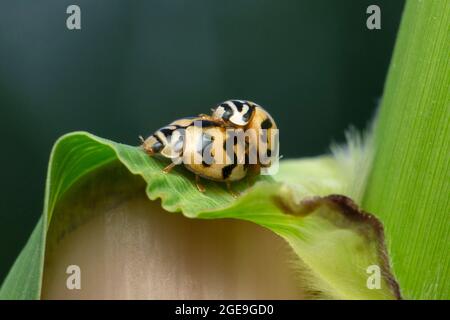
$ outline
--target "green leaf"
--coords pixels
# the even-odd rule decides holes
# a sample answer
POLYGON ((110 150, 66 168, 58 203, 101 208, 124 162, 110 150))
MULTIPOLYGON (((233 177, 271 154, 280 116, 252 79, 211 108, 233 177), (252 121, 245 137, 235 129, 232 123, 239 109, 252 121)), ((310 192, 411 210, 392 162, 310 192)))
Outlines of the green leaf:
MULTIPOLYGON (((30 239, 11 270, 0 291, 0 298, 40 299, 46 236, 55 208, 75 183, 84 177, 90 178, 95 171, 117 160, 132 174, 141 176, 145 182, 147 195, 150 200, 161 199, 161 205, 166 211, 181 212, 187 217, 208 219, 231 218, 250 221, 268 229, 284 238, 290 245, 299 258, 309 269, 311 288, 321 291, 324 297, 342 299, 392 299, 400 297, 399 288, 390 271, 381 225, 375 217, 359 210, 349 198, 338 196, 310 197, 342 190, 325 182, 334 179, 337 184, 340 179, 338 172, 342 169, 337 160, 320 158, 309 161, 309 165, 317 166, 315 182, 309 186, 296 187, 291 183, 283 183, 266 176, 257 177, 255 185, 249 188, 247 180, 236 184, 235 188, 243 194, 237 199, 233 198, 221 183, 206 182, 206 193, 197 191, 192 174, 179 166, 169 174, 163 174, 162 169, 167 163, 150 157, 139 147, 128 146, 97 137, 85 132, 76 132, 64 136, 56 142, 50 159, 43 216, 30 239), (381 267, 381 289, 368 289, 367 284, 368 275, 367 268, 373 264, 381 267), (326 192, 321 192, 321 184, 326 192)), ((277 179, 282 179, 282 173, 277 179)))
POLYGON ((450 0, 418 1, 407 1, 396 45, 387 80, 375 135, 376 151, 373 168, 363 202, 364 208, 376 213, 386 227, 388 246, 392 255, 393 266, 405 297, 415 299, 450 299, 450 119, 450 0))

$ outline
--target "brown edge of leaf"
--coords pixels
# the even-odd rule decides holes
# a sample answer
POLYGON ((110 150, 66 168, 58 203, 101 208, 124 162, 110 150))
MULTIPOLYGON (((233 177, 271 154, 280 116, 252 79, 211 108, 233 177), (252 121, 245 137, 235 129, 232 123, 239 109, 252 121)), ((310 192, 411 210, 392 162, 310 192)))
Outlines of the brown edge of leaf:
POLYGON ((374 230, 378 244, 377 248, 383 275, 385 279, 396 299, 400 300, 402 299, 400 287, 391 270, 389 257, 385 243, 384 228, 380 220, 373 215, 360 209, 351 198, 341 195, 333 194, 323 197, 314 197, 305 199, 301 201, 301 206, 295 206, 295 208, 285 202, 281 197, 277 196, 275 198, 275 203, 284 213, 297 216, 306 216, 315 210, 319 205, 324 204, 335 208, 347 218, 355 222, 360 222, 370 226, 374 230))

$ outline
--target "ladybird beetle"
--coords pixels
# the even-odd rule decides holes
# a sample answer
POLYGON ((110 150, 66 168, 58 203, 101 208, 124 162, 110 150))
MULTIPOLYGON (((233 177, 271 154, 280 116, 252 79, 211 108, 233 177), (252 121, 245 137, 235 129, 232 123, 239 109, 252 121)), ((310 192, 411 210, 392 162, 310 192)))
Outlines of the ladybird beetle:
POLYGON ((214 108, 211 116, 203 114, 195 117, 188 117, 177 120, 158 130, 146 139, 141 138, 143 150, 150 156, 158 155, 173 161, 162 170, 167 173, 177 165, 182 164, 189 170, 195 174, 196 184, 199 191, 204 192, 205 188, 200 184, 200 178, 221 182, 225 182, 232 195, 236 196, 231 187, 231 182, 240 180, 246 176, 250 171, 255 173, 259 172, 259 168, 270 166, 271 162, 262 162, 257 149, 263 147, 267 148, 267 156, 271 156, 273 144, 269 138, 262 135, 260 139, 256 139, 262 131, 269 131, 277 128, 271 116, 260 106, 252 102, 241 100, 229 100, 214 108), (245 133, 249 129, 256 130, 255 138, 249 140, 245 133), (256 157, 251 157, 252 152, 258 153, 256 157))
MULTIPOLYGON (((251 130, 255 130, 258 140, 257 142, 253 141, 253 144, 258 146, 258 149, 266 151, 268 161, 264 161, 258 160, 258 164, 262 167, 269 167, 272 163, 272 158, 277 156, 278 141, 273 141, 271 137, 275 137, 274 133, 277 132, 277 126, 271 115, 259 105, 253 102, 245 100, 229 100, 219 104, 219 105, 212 109, 212 119, 223 121, 225 125, 233 126, 244 129, 244 131, 251 130)), ((258 156, 262 153, 258 152, 258 156)))

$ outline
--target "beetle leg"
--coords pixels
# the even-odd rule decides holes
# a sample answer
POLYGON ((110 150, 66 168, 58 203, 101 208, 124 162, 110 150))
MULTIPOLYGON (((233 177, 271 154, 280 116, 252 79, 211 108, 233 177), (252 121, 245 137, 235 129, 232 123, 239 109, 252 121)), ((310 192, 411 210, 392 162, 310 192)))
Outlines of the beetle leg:
POLYGON ((164 174, 165 173, 169 173, 176 165, 177 164, 173 162, 167 166, 162 170, 164 174))
POLYGON ((146 142, 145 141, 145 140, 142 135, 139 135, 139 138, 142 143, 146 142))
POLYGON ((226 184, 228 190, 233 197, 236 198, 239 196, 239 193, 234 191, 232 188, 231 183, 230 181, 227 181, 226 184))
POLYGON ((196 185, 197 189, 201 192, 205 192, 206 189, 205 188, 201 183, 200 180, 200 176, 196 175, 195 174, 196 185))

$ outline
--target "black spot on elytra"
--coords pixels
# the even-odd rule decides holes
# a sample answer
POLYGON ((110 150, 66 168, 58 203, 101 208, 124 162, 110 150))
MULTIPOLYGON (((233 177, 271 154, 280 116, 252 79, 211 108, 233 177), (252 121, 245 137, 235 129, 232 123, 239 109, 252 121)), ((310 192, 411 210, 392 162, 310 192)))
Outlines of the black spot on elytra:
POLYGON ((208 134, 204 133, 203 135, 202 133, 201 144, 201 149, 197 151, 202 157, 202 164, 205 166, 209 166, 213 163, 214 159, 213 155, 212 154, 213 141, 213 137, 208 134))
POLYGON ((222 175, 223 179, 227 179, 231 174, 233 170, 236 166, 236 164, 234 163, 229 165, 228 165, 222 168, 222 175))
POLYGON ((216 122, 211 121, 207 120, 201 120, 200 123, 203 128, 209 127, 213 127, 218 126, 218 123, 216 122))
POLYGON ((205 167, 210 167, 212 163, 208 163, 203 160, 202 161, 202 165, 205 167))
POLYGON ((271 120, 268 118, 266 118, 261 124, 261 128, 264 129, 268 129, 272 128, 273 124, 271 120))
POLYGON ((201 135, 202 141, 201 150, 203 151, 213 143, 213 140, 211 135, 205 133, 201 135))
POLYGON ((237 135, 232 133, 227 136, 228 137, 224 140, 223 145, 223 149, 226 150, 226 148, 227 144, 236 146, 238 144, 239 140, 237 135))

